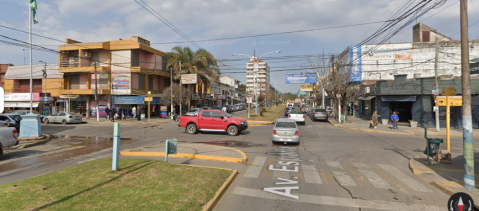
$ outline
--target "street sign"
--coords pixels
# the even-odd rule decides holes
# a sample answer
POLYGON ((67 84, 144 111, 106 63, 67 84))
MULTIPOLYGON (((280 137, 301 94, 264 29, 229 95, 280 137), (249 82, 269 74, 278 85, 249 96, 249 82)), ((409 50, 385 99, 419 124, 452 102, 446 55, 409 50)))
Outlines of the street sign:
POLYGON ((247 103, 252 103, 252 101, 253 97, 251 96, 247 96, 246 99, 247 103))
POLYGON ((435 95, 439 95, 439 90, 437 89, 433 90, 432 89, 432 94, 435 95))
POLYGON ((446 88, 442 89, 442 95, 445 96, 454 96, 455 94, 455 88, 453 87, 449 88, 446 88))
POLYGON ((151 101, 149 102, 153 101, 153 98, 151 97, 144 97, 144 101, 146 102, 151 101))
MULTIPOLYGON (((462 96, 449 96, 449 105, 452 106, 462 106, 462 96)), ((436 99, 436 105, 439 106, 447 106, 446 101, 446 96, 437 96, 436 99)))
POLYGON ((336 94, 336 98, 341 98, 341 94, 336 94))

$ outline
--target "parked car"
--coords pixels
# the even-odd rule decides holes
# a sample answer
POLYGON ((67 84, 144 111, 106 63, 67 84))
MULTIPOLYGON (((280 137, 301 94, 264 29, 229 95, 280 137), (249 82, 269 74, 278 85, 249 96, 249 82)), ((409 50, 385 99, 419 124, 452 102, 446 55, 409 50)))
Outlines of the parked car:
POLYGON ((291 119, 279 118, 276 122, 273 128, 272 135, 272 143, 279 143, 277 142, 286 143, 295 143, 299 144, 300 142, 299 128, 298 127, 295 120, 291 119))
POLYGON ((245 104, 243 103, 238 104, 240 105, 242 111, 243 110, 245 109, 245 104))
POLYGON ((294 109, 296 110, 292 110, 288 115, 288 118, 291 119, 295 120, 298 124, 302 124, 305 125, 305 113, 304 115, 300 109, 294 109))
POLYGON ((242 106, 240 104, 236 104, 233 106, 235 106, 237 111, 239 111, 243 110, 242 106))
POLYGON ((203 107, 202 110, 212 110, 212 107, 203 107))
POLYGON ((82 123, 82 117, 80 114, 68 112, 59 112, 44 117, 44 122, 45 124, 54 123, 61 123, 65 125, 69 123, 82 123))
POLYGON ((5 114, 0 114, 0 123, 2 126, 15 127, 18 131, 19 125, 16 125, 16 122, 21 120, 22 119, 20 115, 16 113, 9 113, 5 114), (17 119, 18 117, 18 121, 17 119))
POLYGON ((320 120, 327 121, 328 119, 328 114, 325 109, 320 109, 316 108, 316 110, 315 108, 311 114, 311 120, 315 121, 316 120, 320 120))
POLYGON ((234 105, 229 105, 231 109, 232 112, 236 112, 237 110, 236 106, 234 105))
MULTIPOLYGON (((15 114, 24 115, 25 115, 31 112, 28 110, 16 110, 12 112, 15 114)), ((44 119, 45 115, 43 115, 38 112, 33 110, 32 113, 37 114, 35 115, 39 115, 41 122, 43 122, 43 117, 44 119)))
POLYGON ((186 131, 191 134, 195 134, 199 131, 218 131, 227 132, 231 136, 235 136, 248 128, 248 124, 246 119, 233 116, 223 111, 213 110, 202 110, 199 112, 199 116, 180 116, 179 127, 184 127, 186 131))
POLYGON ((11 146, 18 145, 19 142, 15 136, 17 132, 18 131, 14 128, 10 127, 0 127, 0 155, 3 155, 4 149, 11 146))
POLYGON ((222 110, 222 107, 218 106, 215 106, 211 109, 214 110, 222 110))
POLYGON ((232 108, 228 105, 223 105, 222 108, 225 107, 226 107, 227 114, 228 113, 229 113, 233 112, 232 108))
POLYGON ((200 110, 202 110, 202 108, 192 108, 184 115, 189 116, 197 116, 200 110))

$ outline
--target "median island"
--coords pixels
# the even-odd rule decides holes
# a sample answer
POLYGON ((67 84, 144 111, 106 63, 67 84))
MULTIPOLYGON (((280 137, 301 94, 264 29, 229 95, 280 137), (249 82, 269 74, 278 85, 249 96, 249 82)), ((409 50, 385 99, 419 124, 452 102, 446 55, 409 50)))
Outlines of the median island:
POLYGON ((143 159, 120 159, 120 169, 114 173, 111 169, 111 159, 98 159, 53 172, 17 182, 0 185, 0 210, 140 210, 201 210, 214 197, 216 192, 233 172, 225 169, 208 168, 166 163, 157 160, 143 159))
MULTIPOLYGON (((256 116, 255 112, 255 108, 251 108, 251 112, 250 117, 247 121, 257 121, 274 122, 279 117, 283 117, 279 115, 284 115, 284 111, 286 107, 285 105, 279 105, 275 107, 265 107, 264 106, 265 110, 262 117, 260 114, 261 107, 258 107, 258 111, 256 116)), ((248 115, 247 113, 245 114, 240 116, 240 117, 248 119, 248 115)))

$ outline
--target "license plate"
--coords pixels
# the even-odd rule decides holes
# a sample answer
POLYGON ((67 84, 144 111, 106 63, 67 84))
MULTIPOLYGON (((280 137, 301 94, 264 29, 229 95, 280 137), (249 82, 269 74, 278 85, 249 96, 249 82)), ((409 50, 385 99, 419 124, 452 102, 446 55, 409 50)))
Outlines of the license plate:
POLYGON ((292 141, 292 139, 288 139, 280 138, 279 141, 292 141))

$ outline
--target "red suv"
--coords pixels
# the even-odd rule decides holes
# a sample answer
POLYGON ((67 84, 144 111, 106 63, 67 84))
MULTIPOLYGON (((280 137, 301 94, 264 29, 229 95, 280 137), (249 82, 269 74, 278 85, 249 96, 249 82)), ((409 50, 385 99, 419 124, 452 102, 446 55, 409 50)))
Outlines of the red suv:
POLYGON ((216 110, 202 110, 195 116, 180 116, 179 119, 180 120, 178 126, 181 127, 185 127, 186 132, 191 134, 195 134, 199 131, 216 131, 227 132, 231 136, 235 136, 248 128, 248 124, 246 119, 232 116, 224 111, 216 110))

